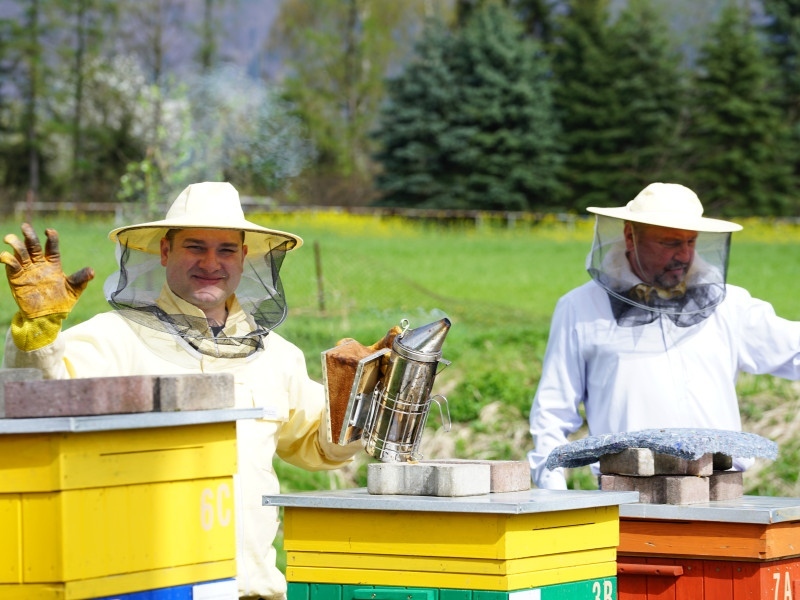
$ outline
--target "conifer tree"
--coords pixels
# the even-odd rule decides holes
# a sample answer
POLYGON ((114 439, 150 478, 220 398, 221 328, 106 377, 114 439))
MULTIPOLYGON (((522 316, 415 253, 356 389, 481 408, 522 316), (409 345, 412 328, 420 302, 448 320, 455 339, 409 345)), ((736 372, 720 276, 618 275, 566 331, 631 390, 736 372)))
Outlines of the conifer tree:
POLYGON ((767 49, 768 55, 772 57, 778 69, 778 82, 779 104, 786 122, 790 128, 790 137, 792 146, 791 155, 795 157, 793 168, 794 178, 800 177, 800 8, 800 0, 764 0, 764 8, 767 15, 765 31, 768 42, 767 49))
POLYGON ((442 24, 431 23, 416 48, 416 58, 401 75, 389 82, 388 97, 376 136, 383 150, 377 156, 384 169, 377 183, 384 196, 377 202, 382 205, 433 208, 520 210, 552 208, 558 189, 556 171, 561 160, 556 144, 558 128, 552 112, 548 63, 538 44, 524 37, 519 25, 507 10, 497 5, 489 5, 475 12, 461 30, 449 33, 442 24))
POLYGON ((610 188, 619 200, 631 199, 645 186, 655 181, 673 181, 681 178, 677 170, 681 147, 681 136, 686 125, 683 115, 686 99, 687 85, 681 67, 681 56, 672 45, 667 25, 650 0, 629 0, 628 5, 611 28, 610 52, 614 71, 611 85, 614 103, 610 109, 609 121, 614 135, 615 147, 608 157, 610 188))
POLYGON ((789 119, 793 123, 800 121, 800 0, 763 0, 764 9, 767 16, 767 23, 765 29, 769 42, 767 49, 769 55, 773 57, 779 70, 779 78, 782 88, 782 103, 789 119))
POLYGON ((703 200, 707 210, 727 215, 770 215, 793 214, 798 206, 792 199, 795 183, 792 173, 792 160, 789 128, 782 115, 775 90, 775 70, 763 50, 754 28, 743 10, 733 3, 724 8, 718 21, 709 33, 709 39, 702 49, 694 88, 692 134, 693 162, 689 182, 703 200))
POLYGON ((569 187, 567 206, 581 210, 592 205, 618 204, 631 198, 649 182, 674 178, 685 86, 681 82, 679 57, 670 44, 666 25, 649 0, 631 0, 614 24, 610 22, 609 3, 605 0, 571 0, 568 11, 558 22, 554 51, 554 64, 557 80, 555 96, 568 152, 563 179, 569 187))
POLYGON ((554 42, 552 52, 555 77, 554 97, 557 114, 563 130, 563 139, 566 155, 562 179, 567 187, 565 201, 567 208, 584 208, 590 205, 606 205, 609 199, 607 160, 608 153, 615 148, 614 133, 610 130, 608 119, 615 102, 612 86, 613 69, 610 63, 610 41, 608 0, 571 0, 566 12, 555 23, 554 42))

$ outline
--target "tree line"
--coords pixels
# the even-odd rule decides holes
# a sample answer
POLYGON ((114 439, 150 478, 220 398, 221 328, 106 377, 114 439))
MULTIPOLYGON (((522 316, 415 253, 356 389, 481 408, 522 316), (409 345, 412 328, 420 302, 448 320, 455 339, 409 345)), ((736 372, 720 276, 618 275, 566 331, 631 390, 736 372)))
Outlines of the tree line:
POLYGON ((245 195, 274 197, 282 203, 510 211, 583 211, 587 206, 623 204, 651 181, 677 181, 697 190, 709 213, 724 216, 797 215, 800 173, 800 0, 625 0, 282 0, 258 58, 273 70, 237 62, 226 49, 225 17, 242 8, 236 0, 153 0, 9 0, 15 15, 0 19, 0 204, 6 212, 19 199, 118 202, 152 212, 189 181, 229 180, 245 195))

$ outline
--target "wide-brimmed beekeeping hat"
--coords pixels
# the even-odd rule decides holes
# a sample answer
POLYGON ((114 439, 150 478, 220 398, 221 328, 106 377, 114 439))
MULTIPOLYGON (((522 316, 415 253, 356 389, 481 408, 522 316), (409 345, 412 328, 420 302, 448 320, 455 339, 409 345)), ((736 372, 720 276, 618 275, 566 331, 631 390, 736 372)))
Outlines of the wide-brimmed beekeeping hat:
POLYGON ((192 184, 185 188, 172 204, 163 220, 143 223, 116 228, 109 233, 109 238, 113 241, 119 241, 123 246, 153 254, 160 254, 160 241, 170 229, 198 228, 203 229, 227 229, 245 232, 245 242, 250 253, 264 254, 277 247, 283 246, 283 250, 287 251, 302 246, 302 239, 294 234, 264 227, 245 219, 238 192, 229 182, 204 182, 192 184))
POLYGON ((703 217, 703 206, 695 193, 683 185, 671 183, 652 183, 645 188, 632 200, 622 207, 607 208, 589 207, 588 211, 595 214, 640 223, 671 228, 701 232, 723 233, 738 231, 743 228, 735 223, 723 220, 703 217))

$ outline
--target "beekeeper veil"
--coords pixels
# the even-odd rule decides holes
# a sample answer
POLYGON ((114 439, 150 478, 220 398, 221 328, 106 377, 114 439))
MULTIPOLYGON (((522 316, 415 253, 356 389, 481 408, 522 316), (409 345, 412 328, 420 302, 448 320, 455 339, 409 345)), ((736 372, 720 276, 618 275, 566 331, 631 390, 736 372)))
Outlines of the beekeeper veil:
POLYGON ((171 333, 196 350, 207 355, 233 358, 248 356, 263 346, 263 338, 286 318, 287 306, 279 271, 286 253, 302 244, 302 240, 296 235, 262 227, 245 219, 238 193, 230 183, 207 182, 189 185, 173 203, 163 220, 116 228, 108 236, 117 244, 117 258, 119 269, 106 280, 104 290, 107 301, 127 319, 158 331, 171 333), (229 229, 243 232, 244 244, 248 247, 241 279, 233 297, 227 301, 232 313, 241 315, 234 305, 238 303, 246 317, 235 322, 230 318, 223 328, 214 328, 203 313, 172 295, 166 283, 166 273, 160 258, 160 243, 170 230, 187 228, 208 229, 229 229))
POLYGON ((703 217, 703 206, 693 191, 679 184, 655 183, 648 186, 624 207, 608 208, 588 208, 596 217, 593 245, 587 260, 587 269, 591 277, 607 291, 615 318, 620 326, 635 326, 649 323, 660 317, 667 317, 680 327, 691 326, 707 318, 724 299, 731 233, 740 230, 741 226, 731 222, 703 217), (634 268, 645 262, 644 250, 637 233, 648 226, 657 226, 685 232, 696 232, 693 254, 686 262, 688 267, 682 280, 666 286, 657 281, 643 281, 635 272, 643 273, 643 268, 634 268), (632 236, 626 245, 626 225, 632 236))

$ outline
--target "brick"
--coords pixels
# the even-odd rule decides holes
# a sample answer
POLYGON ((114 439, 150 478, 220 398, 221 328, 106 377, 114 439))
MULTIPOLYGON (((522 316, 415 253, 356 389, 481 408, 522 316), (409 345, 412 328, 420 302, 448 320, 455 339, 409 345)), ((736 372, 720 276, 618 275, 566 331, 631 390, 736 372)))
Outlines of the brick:
POLYGON ((44 378, 41 370, 32 368, 4 368, 0 370, 0 418, 5 418, 5 383, 13 381, 40 381, 44 378))
POLYGON ((158 377, 154 402, 155 410, 166 412, 196 410, 205 410, 229 408, 234 406, 234 376, 230 373, 218 373, 214 374, 189 374, 158 377))
POLYGON ((639 477, 620 475, 602 474, 600 477, 600 489, 614 491, 635 491, 639 492, 639 502, 646 504, 658 504, 663 503, 664 495, 663 483, 663 478, 652 476, 639 477))
POLYGON ((679 475, 710 476, 713 472, 713 453, 708 453, 697 459, 689 460, 680 458, 672 455, 660 453, 656 453, 654 457, 654 466, 656 475, 679 475))
POLYGON ((664 504, 684 505, 708 502, 710 497, 709 478, 688 475, 684 476, 663 476, 664 482, 664 504))
POLYGON ((633 476, 650 476, 654 474, 654 456, 652 450, 645 448, 628 448, 620 452, 612 454, 607 454, 600 457, 599 466, 601 474, 615 474, 633 476))
POLYGON ((495 461, 488 461, 490 468, 490 492, 495 493, 530 490, 531 486, 531 480, 530 467, 528 463, 523 461, 495 461))
POLYGON ((399 494, 432 495, 434 489, 433 474, 432 470, 426 466, 417 464, 396 462, 398 463, 373 463, 368 465, 367 486, 369 494, 385 495, 399 494))
POLYGON ((150 412, 154 409, 154 378, 149 376, 128 376, 55 380, 6 382, 5 387, 5 410, 7 418, 14 418, 80 416, 150 412))
POLYGON ((428 462, 416 463, 373 463, 368 465, 367 486, 369 494, 386 495, 396 494, 452 497, 488 494, 490 490, 490 469, 488 465, 476 464, 465 462, 460 464, 452 463, 433 464, 428 462))
POLYGON ((730 470, 733 466, 733 460, 731 456, 723 453, 717 453, 713 454, 713 471, 725 471, 730 470))
POLYGON ((420 464, 479 464, 488 465, 490 469, 490 493, 498 493, 529 490, 531 486, 530 468, 528 463, 524 461, 498 460, 449 459, 435 459, 433 460, 420 461, 420 464))
POLYGON ((453 497, 488 494, 491 489, 491 469, 488 465, 474 464, 457 465, 453 464, 433 465, 436 476, 435 496, 453 497))
POLYGON ((647 504, 691 504, 709 501, 709 478, 692 476, 663 476, 637 477, 617 475, 600 475, 600 489, 616 491, 639 491, 639 502, 647 504))
POLYGON ((716 471, 709 479, 709 499, 712 501, 722 501, 735 499, 743 496, 743 476, 742 472, 736 471, 716 471))

